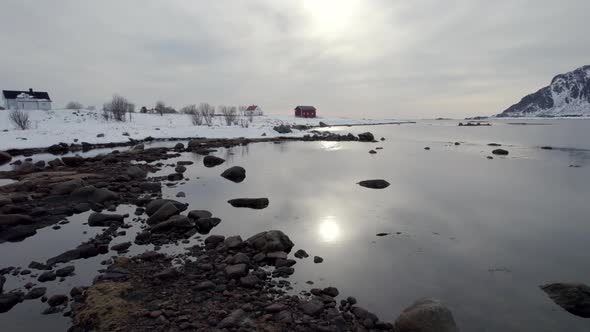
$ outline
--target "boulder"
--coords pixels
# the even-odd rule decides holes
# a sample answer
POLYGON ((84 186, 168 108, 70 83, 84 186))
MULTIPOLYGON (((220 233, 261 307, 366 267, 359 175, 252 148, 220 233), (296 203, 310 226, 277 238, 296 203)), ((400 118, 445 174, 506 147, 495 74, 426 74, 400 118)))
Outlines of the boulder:
MULTIPOLYGON (((149 202, 146 206, 145 210, 148 216, 150 216, 157 212, 159 209, 167 203, 171 203, 181 212, 187 209, 187 204, 179 202, 174 200, 166 199, 157 199, 149 202)), ((190 214, 189 212, 189 216, 190 218, 190 214)))
POLYGON ((280 134, 284 134, 291 133, 292 131, 290 127, 286 125, 281 125, 273 127, 273 131, 274 130, 280 134))
POLYGON ((309 257, 309 255, 305 250, 301 249, 298 249, 294 254, 295 257, 300 259, 309 257))
POLYGON ((66 181, 54 184, 51 189, 51 193, 55 195, 66 195, 71 193, 75 190, 82 187, 83 185, 82 181, 77 179, 73 179, 73 180, 66 181))
POLYGON ((225 329, 233 327, 239 327, 241 324, 242 320, 244 320, 246 316, 246 312, 242 309, 237 309, 232 312, 223 319, 221 320, 217 326, 217 329, 225 329))
POLYGON ((49 298, 47 302, 51 307, 59 306, 68 302, 68 297, 65 295, 60 295, 54 295, 49 298))
POLYGON ((174 147, 175 150, 180 150, 184 149, 184 144, 182 143, 177 143, 174 147))
POLYGON ((3 313, 8 311, 21 301, 21 298, 22 294, 20 293, 8 293, 6 294, 0 294, 0 313, 3 313))
POLYGON ((363 132, 365 133, 358 134, 359 140, 359 141, 364 142, 371 142, 375 141, 374 136, 372 133, 368 132, 363 132))
POLYGON ((167 176, 168 181, 181 181, 184 177, 182 173, 172 173, 167 176))
POLYGON ((51 270, 52 268, 50 265, 41 263, 40 262, 32 261, 28 266, 28 268, 32 269, 41 270, 51 270))
POLYGON ((377 179, 375 180, 366 180, 358 182, 359 185, 367 188, 376 189, 382 189, 387 188, 390 184, 386 181, 381 179, 377 179))
POLYGON ((263 209, 269 206, 269 202, 268 198, 239 198, 237 199, 233 199, 228 201, 228 203, 232 205, 234 207, 243 208, 241 207, 256 209, 263 209))
POLYGON ((193 210, 188 213, 188 216, 190 219, 197 220, 204 218, 210 218, 212 217, 212 213, 208 211, 204 210, 193 210))
POLYGON ((139 145, 135 145, 132 149, 134 151, 143 151, 145 148, 144 144, 137 144, 139 145))
POLYGON ((6 278, 2 275, 0 275, 0 294, 4 293, 3 292, 3 287, 6 281, 6 278))
POLYGON ((39 276, 37 280, 40 282, 52 281, 56 279, 56 274, 52 271, 49 271, 45 272, 40 275, 39 276))
POLYGON ((585 318, 590 318, 590 287, 584 284, 578 283, 553 283, 540 286, 543 291, 548 294, 551 299, 558 305, 571 314, 585 318))
POLYGON ((153 225, 151 229, 152 233, 156 233, 163 232, 167 231, 171 229, 189 229, 195 226, 188 217, 180 215, 176 215, 171 217, 167 220, 153 225))
POLYGON ((237 264, 233 265, 230 265, 225 268, 225 274, 230 278, 236 279, 247 275, 248 273, 248 266, 245 264, 237 264))
POLYGON ((170 202, 167 202, 161 206, 158 210, 149 217, 146 221, 148 225, 153 225, 164 221, 170 218, 171 216, 179 214, 181 212, 174 204, 170 202))
POLYGON ((411 306, 405 309, 397 319, 394 325, 394 330, 397 332, 458 332, 459 330, 455 322, 451 311, 439 301, 434 299, 423 299, 416 302, 411 306))
POLYGON ((496 149, 492 151, 492 154, 499 155, 508 155, 509 153, 509 151, 502 149, 496 149))
POLYGON ((97 188, 93 186, 85 186, 75 190, 70 194, 70 198, 75 201, 79 201, 97 203, 103 203, 107 201, 115 201, 119 199, 119 195, 114 192, 104 188, 97 188))
POLYGON ((47 288, 45 287, 34 287, 36 288, 32 288, 24 297, 24 299, 36 299, 41 297, 45 295, 47 288))
POLYGON ((141 168, 137 166, 131 166, 127 168, 126 173, 127 175, 133 179, 143 179, 147 177, 147 172, 141 168))
POLYGON ((13 214, 0 214, 0 230, 13 227, 20 225, 26 225, 33 224, 34 222, 33 218, 27 215, 13 214))
POLYGON ((0 151, 0 165, 6 164, 12 160, 12 156, 9 154, 3 151, 0 151))
POLYGON ((310 316, 315 316, 320 314, 324 309, 324 303, 321 301, 317 299, 312 299, 302 305, 302 309, 304 313, 310 316))
POLYGON ((83 164, 84 163, 84 159, 82 157, 78 156, 70 156, 68 157, 62 157, 61 159, 64 165, 72 167, 77 167, 83 164))
POLYGON ((88 225, 92 227, 107 227, 113 224, 122 224, 125 218, 125 215, 114 214, 92 213, 88 219, 88 225))
POLYGON ((201 218, 195 220, 195 226, 200 234, 208 234, 212 228, 218 225, 221 221, 221 219, 217 218, 201 218))
POLYGON ((245 179, 246 175, 246 170, 242 167, 238 166, 234 166, 230 168, 229 168, 222 173, 221 176, 227 179, 236 183, 240 183, 241 182, 245 179))
POLYGON ((121 251, 125 251, 131 246, 131 242, 122 242, 124 243, 119 243, 112 246, 111 247, 110 249, 114 251, 121 252, 121 251))
POLYGON ((62 154, 67 153, 69 149, 67 144, 63 143, 58 143, 60 144, 54 144, 47 148, 47 152, 51 153, 52 154, 62 154))
POLYGON ((55 272, 57 277, 65 277, 69 276, 75 271, 75 267, 73 266, 66 266, 64 267, 59 269, 55 272))
POLYGON ((255 235, 246 240, 246 243, 259 251, 266 253, 279 251, 290 252, 294 245, 287 235, 285 235, 282 231, 274 230, 262 232, 255 235))
POLYGON ((221 158, 214 156, 206 155, 203 160, 204 166, 210 168, 221 164, 226 161, 225 160, 221 158))
POLYGON ((100 254, 99 250, 94 244, 89 243, 83 244, 74 249, 65 252, 59 255, 54 257, 47 260, 47 264, 52 265, 59 263, 65 263, 74 260, 82 258, 87 258, 94 257, 100 254))
POLYGON ((182 165, 179 165, 175 167, 175 172, 179 173, 183 174, 182 173, 186 172, 187 168, 186 167, 182 165))

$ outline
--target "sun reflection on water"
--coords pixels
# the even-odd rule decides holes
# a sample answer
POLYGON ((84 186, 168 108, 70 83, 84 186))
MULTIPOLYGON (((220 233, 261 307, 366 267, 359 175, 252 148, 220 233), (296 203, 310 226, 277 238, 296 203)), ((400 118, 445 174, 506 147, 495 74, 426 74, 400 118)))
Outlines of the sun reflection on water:
POLYGON ((339 240, 341 236, 341 229, 335 217, 336 216, 326 216, 319 224, 318 232, 320 237, 322 241, 327 242, 334 242, 339 240))
POLYGON ((342 145, 338 142, 328 141, 322 141, 320 142, 322 149, 329 151, 336 151, 342 149, 342 145))

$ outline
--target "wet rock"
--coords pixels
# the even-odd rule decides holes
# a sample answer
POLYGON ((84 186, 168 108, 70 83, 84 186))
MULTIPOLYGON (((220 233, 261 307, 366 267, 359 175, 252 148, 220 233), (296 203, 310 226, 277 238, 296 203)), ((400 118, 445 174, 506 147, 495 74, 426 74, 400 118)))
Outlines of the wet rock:
POLYGON ((8 205, 12 203, 12 200, 8 197, 1 195, 0 196, 0 207, 2 207, 8 205))
POLYGON ((195 227, 197 228, 198 232, 202 234, 206 234, 210 232, 211 229, 218 225, 221 221, 221 219, 217 218, 200 218, 202 219, 197 219, 195 222, 195 227))
POLYGON ((502 149, 496 149, 492 151, 492 154, 499 155, 507 155, 510 153, 506 150, 502 149))
POLYGON ((195 226, 194 225, 187 216, 177 215, 171 217, 167 220, 153 225, 151 229, 152 233, 158 233, 167 231, 174 228, 181 229, 189 229, 195 226))
POLYGON ((145 209, 148 216, 152 216, 155 213, 163 206, 167 203, 171 203, 181 212, 187 209, 187 204, 182 203, 174 200, 166 199, 157 199, 151 201, 147 204, 145 209))
POLYGON ((252 274, 251 274, 244 277, 240 278, 240 285, 244 286, 242 287, 252 288, 256 286, 260 281, 260 279, 256 276, 252 274))
POLYGON ((75 213, 82 213, 88 211, 92 208, 91 204, 87 203, 77 203, 79 204, 74 205, 73 209, 75 213))
MULTIPOLYGON (((181 212, 174 204, 170 202, 166 202, 165 204, 161 206, 158 210, 149 217, 146 221, 148 225, 154 225, 158 223, 162 222, 170 218, 171 216, 179 214, 181 212)), ((149 212, 149 205, 148 210, 149 212)))
POLYGON ((125 251, 131 247, 131 242, 124 242, 122 243, 116 244, 112 246, 111 247, 110 249, 114 251, 121 252, 121 251, 125 251))
POLYGON ((3 292, 3 287, 6 281, 6 278, 2 275, 0 275, 0 294, 4 293, 3 292))
POLYGON ((75 180, 63 181, 65 182, 58 183, 52 186, 51 193, 55 195, 65 195, 69 194, 75 190, 82 187, 83 184, 81 180, 73 179, 75 180))
POLYGON ((395 332, 458 332, 459 330, 449 309, 437 300, 431 299, 424 299, 416 302, 411 306, 405 309, 397 319, 394 325, 395 332))
POLYGON ((56 279, 56 275, 54 272, 50 271, 46 272, 45 272, 40 275, 37 280, 40 282, 43 282, 52 281, 56 279))
POLYGON ((72 192, 69 197, 73 200, 86 202, 97 203, 103 203, 107 201, 115 201, 119 199, 119 195, 114 192, 104 188, 97 188, 93 186, 85 186, 77 189, 72 192))
POLYGON ((161 183, 159 182, 141 182, 139 185, 140 190, 150 192, 160 192, 161 190, 161 183))
POLYGON ((168 280, 176 278, 178 275, 179 277, 180 272, 174 268, 170 268, 166 269, 161 272, 155 274, 154 277, 163 280, 168 280))
POLYGON ((97 138, 101 138, 106 136, 105 135, 104 133, 100 133, 96 135, 97 138))
POLYGON ((227 179, 236 183, 240 183, 241 182, 245 179, 246 175, 246 170, 242 167, 238 166, 234 166, 230 168, 229 168, 222 173, 221 176, 227 179))
POLYGON ((309 255, 305 250, 301 249, 298 249, 294 254, 295 257, 300 259, 309 257, 309 255))
POLYGON ((386 181, 381 179, 377 179, 375 180, 366 180, 358 182, 359 185, 365 187, 373 189, 382 189, 387 188, 390 184, 386 181))
POLYGON ((501 146, 501 144, 495 143, 489 143, 488 146, 492 146, 497 147, 501 146))
POLYGON ((369 154, 375 154, 378 153, 374 150, 371 150, 370 149, 369 154))
POLYGON ((41 263, 40 262, 32 261, 28 266, 29 268, 39 270, 51 270, 52 268, 50 265, 41 263))
POLYGON ((326 127, 330 127, 329 125, 321 121, 319 122, 319 126, 323 128, 326 127))
POLYGON ((65 263, 74 260, 82 258, 87 258, 94 257, 100 254, 99 249, 93 244, 89 243, 87 244, 83 244, 74 249, 65 252, 59 255, 49 259, 47 261, 48 264, 53 265, 59 263, 65 263))
POLYGON ((92 213, 88 219, 88 226, 95 227, 107 227, 113 224, 122 224, 125 218, 125 215, 114 214, 92 213))
POLYGON ((167 176, 168 181, 181 181, 184 177, 182 173, 172 173, 167 176))
POLYGON ((0 165, 6 164, 12 160, 12 156, 9 154, 3 151, 0 151, 0 165))
POLYGON ((49 298, 47 302, 51 307, 54 307, 62 305, 67 303, 68 301, 68 296, 60 294, 58 295, 54 295, 49 298))
POLYGON ((134 151, 143 151, 145 148, 144 144, 140 143, 142 144, 135 145, 132 149, 134 151))
POLYGON ((200 291, 212 289, 216 287, 215 283, 214 283, 211 281, 208 280, 206 281, 201 282, 195 286, 195 290, 196 289, 200 291))
POLYGON ((60 144, 54 144, 47 148, 47 152, 48 152, 52 154, 63 154, 67 152, 68 152, 69 149, 67 144, 63 143, 58 143, 60 144))
POLYGON ((266 253, 279 251, 290 252, 294 245, 290 238, 281 231, 275 230, 270 230, 272 231, 262 232, 255 235, 246 240, 247 243, 258 251, 266 253))
POLYGON ((69 157, 62 157, 61 159, 64 165, 72 167, 77 167, 83 164, 84 163, 84 159, 82 157, 78 156, 71 156, 69 157))
POLYGON ((238 327, 240 326, 242 321, 245 317, 246 316, 246 312, 245 311, 241 309, 237 309, 229 314, 225 318, 221 320, 217 326, 218 329, 224 329, 234 327, 238 327))
POLYGON ((133 179, 143 179, 147 177, 147 172, 141 168, 137 166, 129 166, 126 171, 126 175, 127 175, 133 179))
POLYGON ((212 213, 208 211, 204 210, 193 210, 188 213, 188 216, 190 219, 197 220, 204 218, 210 218, 212 217, 212 213))
POLYGON ((175 168, 175 172, 179 173, 183 174, 182 173, 186 172, 187 168, 184 166, 180 165, 176 167, 175 168))
POLYGON ((236 199, 232 199, 228 201, 233 207, 243 208, 262 209, 268 207, 269 203, 269 202, 268 198, 240 198, 236 199))
POLYGON ((178 192, 175 196, 179 198, 183 198, 186 197, 186 193, 185 193, 181 191, 182 192, 178 192))
POLYGON ((224 244, 227 248, 232 249, 233 249, 237 248, 241 246, 243 242, 242 238, 238 235, 234 236, 227 237, 224 241, 224 244))
POLYGON ((274 125, 273 130, 280 134, 284 134, 291 133, 292 131, 290 127, 286 125, 278 125, 280 126, 275 126, 274 125))
POLYGON ((56 270, 56 276, 59 277, 65 277, 69 276, 75 271, 75 267, 73 266, 67 266, 56 270))
POLYGON ((47 288, 43 287, 35 287, 37 288, 32 288, 24 297, 24 299, 36 299, 41 297, 45 295, 47 288))
POLYGON ((214 167, 221 164, 226 161, 224 159, 214 156, 206 155, 203 160, 204 166, 209 168, 214 167))
POLYGON ((220 235, 210 235, 205 239, 204 243, 207 244, 217 245, 218 244, 224 242, 225 238, 224 236, 220 235))
POLYGON ((327 287, 322 290, 322 293, 327 295, 331 297, 335 297, 339 295, 339 292, 337 288, 333 287, 327 287))
POLYGON ((576 283, 554 283, 552 284, 542 285, 540 287, 554 302, 565 310, 574 315, 586 318, 590 318, 590 287, 584 284, 576 283))
POLYGON ((430 147, 424 147, 424 150, 430 150, 430 147))
POLYGON ((314 256, 314 263, 319 264, 317 263, 321 263, 325 260, 322 257, 318 256, 314 256))
POLYGON ((29 225, 34 223, 34 221, 30 216, 17 214, 0 214, 0 230, 20 225, 29 225))
POLYGON ((247 275, 248 273, 248 266, 245 264, 237 264, 233 265, 230 265, 225 268, 225 274, 230 278, 236 279, 247 275))
POLYGON ((358 134, 359 140, 359 141, 364 142, 371 142, 375 141, 374 136, 373 134, 369 132, 365 132, 365 133, 358 134))
POLYGON ((302 307, 303 312, 308 315, 313 316, 319 315, 324 309, 324 303, 321 301, 317 299, 313 299, 303 304, 302 307))
POLYGON ((18 293, 7 293, 5 294, 0 294, 0 313, 3 313, 8 311, 21 301, 21 298, 22 294, 18 293))
POLYGON ((550 146, 542 146, 539 148, 546 150, 551 150, 554 148, 550 146))
POLYGON ((175 150, 180 150, 184 149, 184 144, 182 143, 177 143, 174 147, 175 150))

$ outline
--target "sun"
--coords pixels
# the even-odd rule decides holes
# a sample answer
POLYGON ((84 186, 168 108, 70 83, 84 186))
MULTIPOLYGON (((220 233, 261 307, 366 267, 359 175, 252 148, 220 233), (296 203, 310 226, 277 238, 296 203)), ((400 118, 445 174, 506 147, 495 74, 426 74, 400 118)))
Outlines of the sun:
POLYGON ((320 35, 327 38, 335 38, 344 35, 354 27, 354 17, 362 2, 358 0, 303 0, 303 7, 310 17, 312 25, 310 27, 312 34, 320 35))

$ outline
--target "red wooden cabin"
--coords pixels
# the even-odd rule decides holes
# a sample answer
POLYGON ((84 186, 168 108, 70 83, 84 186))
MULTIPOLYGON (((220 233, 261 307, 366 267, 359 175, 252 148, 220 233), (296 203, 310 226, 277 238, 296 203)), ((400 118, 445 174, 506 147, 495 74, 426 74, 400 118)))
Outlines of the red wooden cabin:
POLYGON ((298 117, 311 118, 315 118, 316 116, 316 108, 312 106, 297 106, 295 109, 295 116, 298 117))

